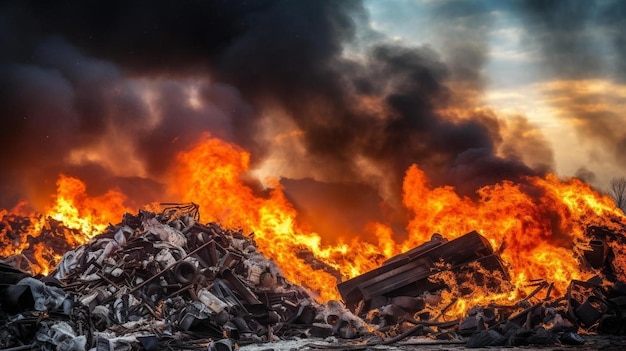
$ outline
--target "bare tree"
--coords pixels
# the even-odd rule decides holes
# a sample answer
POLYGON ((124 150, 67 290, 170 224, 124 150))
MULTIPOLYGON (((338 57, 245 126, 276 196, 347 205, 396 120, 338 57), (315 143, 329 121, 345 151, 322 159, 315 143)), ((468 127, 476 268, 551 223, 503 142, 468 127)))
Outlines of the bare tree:
POLYGON ((618 178, 613 178, 610 183, 609 195, 615 200, 616 206, 620 208, 626 213, 626 177, 620 177, 618 178))

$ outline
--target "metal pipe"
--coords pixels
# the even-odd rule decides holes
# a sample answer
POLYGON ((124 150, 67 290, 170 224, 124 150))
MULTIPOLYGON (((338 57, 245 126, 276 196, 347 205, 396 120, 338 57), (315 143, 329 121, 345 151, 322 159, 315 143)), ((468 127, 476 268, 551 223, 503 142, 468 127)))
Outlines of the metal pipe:
MULTIPOLYGON (((203 249, 208 246, 212 242, 207 242, 197 248, 189 253, 179 260, 169 265, 159 272, 151 277, 147 279, 126 293, 131 295, 155 279, 159 277, 182 261, 203 249)), ((109 302, 113 299, 118 297, 117 293, 112 295, 103 301, 103 304, 109 302)))
POLYGON ((0 351, 16 351, 31 350, 32 348, 35 344, 34 343, 32 344, 19 346, 5 349, 1 349, 0 351))

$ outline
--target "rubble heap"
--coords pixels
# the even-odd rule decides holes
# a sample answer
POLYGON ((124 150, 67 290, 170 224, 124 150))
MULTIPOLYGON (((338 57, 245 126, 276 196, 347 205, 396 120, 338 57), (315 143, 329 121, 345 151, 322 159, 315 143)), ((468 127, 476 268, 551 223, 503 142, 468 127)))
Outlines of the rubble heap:
POLYGON ((0 265, 0 349, 34 343, 44 349, 81 350, 95 347, 99 350, 116 350, 135 349, 140 344, 149 351, 164 343, 184 343, 188 349, 195 342, 202 343, 221 339, 245 343, 271 341, 292 336, 329 336, 333 334, 354 337, 364 330, 359 321, 339 304, 318 305, 308 291, 285 280, 277 266, 258 251, 252 235, 244 235, 241 231, 225 230, 215 224, 202 225, 198 222, 197 206, 171 206, 159 214, 141 210, 137 215, 126 214, 120 224, 110 226, 88 243, 66 252, 52 275, 36 279, 8 265, 0 265), (345 323, 327 324, 341 312, 345 323))
POLYGON ((512 289, 505 266, 486 238, 473 231, 451 241, 439 234, 434 234, 430 241, 389 259, 378 268, 338 284, 338 288, 347 306, 377 331, 386 333, 387 339, 379 343, 395 342, 414 336, 464 343, 468 347, 543 345, 582 345, 586 340, 578 333, 595 334, 626 335, 626 283, 616 280, 611 262, 616 257, 605 240, 622 240, 622 236, 616 235, 605 228, 589 227, 590 250, 584 252, 581 263, 601 273, 586 281, 572 280, 564 296, 554 296, 553 284, 542 279, 535 280, 530 286, 534 290, 510 305, 491 303, 484 306, 476 305, 471 307, 463 318, 445 318, 446 310, 452 307, 460 297, 471 295, 475 289, 493 295, 512 289), (447 292, 453 296, 448 305, 441 307, 443 292, 447 292), (452 279, 439 279, 443 274, 452 279))
MULTIPOLYGON (((389 259, 378 268, 337 285, 344 302, 317 303, 309 291, 286 280, 277 266, 258 251, 253 234, 224 229, 214 223, 200 224, 197 205, 169 204, 160 214, 142 210, 135 215, 126 214, 119 224, 110 226, 86 244, 67 251, 49 276, 34 276, 23 271, 29 264, 28 250, 0 262, 0 350, 78 350, 95 349, 99 351, 185 349, 233 350, 236 345, 316 336, 316 342, 303 345, 310 349, 327 349, 339 345, 348 349, 390 344, 462 344, 469 347, 539 345, 580 345, 585 344, 584 333, 626 335, 626 283, 617 280, 611 261, 624 254, 613 252, 608 244, 612 240, 626 240, 623 235, 598 227, 589 227, 590 249, 580 259, 602 275, 586 281, 572 281, 565 296, 555 296, 553 284, 544 280, 535 281, 533 291, 510 305, 489 304, 470 308, 462 319, 446 314, 459 298, 480 291, 487 294, 503 292, 510 283, 505 265, 486 239, 474 231, 450 241, 440 234, 434 234, 430 241, 389 259), (444 295, 454 297, 443 304, 444 295)), ((0 228, 9 240, 36 240, 19 232, 29 224, 16 216, 4 219, 0 228)), ((68 232, 60 222, 52 221, 42 229, 60 241, 68 232)), ((46 235, 40 235, 34 245, 46 242, 46 235)))
POLYGON ((48 217, 43 220, 41 216, 37 217, 20 216, 20 215, 9 213, 0 217, 0 248, 9 248, 15 250, 19 248, 19 254, 12 255, 3 259, 5 263, 28 273, 40 273, 44 267, 39 266, 36 258, 44 262, 58 262, 59 259, 54 257, 56 253, 63 253, 74 248, 77 244, 76 241, 71 241, 67 238, 84 238, 84 234, 80 230, 66 227, 63 222, 48 217), (29 235, 35 222, 43 224, 36 235, 29 235))

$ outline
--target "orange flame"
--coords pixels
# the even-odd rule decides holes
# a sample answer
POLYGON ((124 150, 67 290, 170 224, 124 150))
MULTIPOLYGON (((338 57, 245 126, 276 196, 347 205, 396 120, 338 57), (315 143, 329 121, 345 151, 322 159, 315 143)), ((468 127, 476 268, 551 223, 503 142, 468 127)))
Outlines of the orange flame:
POLYGON ((287 279, 295 283, 304 285, 317 292, 322 300, 339 297, 336 290, 336 279, 329 273, 315 270, 297 255, 304 249, 309 250, 318 258, 328 258, 333 255, 343 255, 348 250, 347 246, 321 247, 321 238, 316 233, 305 233, 297 226, 296 212, 287 201, 278 185, 265 197, 256 195, 251 187, 243 183, 242 178, 249 170, 249 154, 237 146, 210 137, 191 150, 179 155, 176 179, 172 184, 172 191, 180 196, 182 201, 189 202, 193 201, 199 204, 204 221, 215 221, 226 227, 238 227, 253 233, 260 250, 269 257, 275 260, 287 279))
POLYGON ((118 190, 110 190, 102 195, 93 197, 87 195, 85 183, 79 179, 61 174, 57 181, 57 192, 54 204, 45 211, 46 216, 62 222, 69 228, 77 229, 85 236, 81 237, 71 236, 66 238, 70 245, 75 246, 85 243, 93 236, 103 231, 111 221, 117 221, 125 212, 133 212, 123 205, 126 200, 126 196, 118 190))
MULTIPOLYGON (((21 202, 11 210, 1 209, 0 207, 0 257, 6 257, 18 254, 28 247, 25 236, 18 236, 12 233, 14 231, 19 229, 13 227, 10 222, 11 221, 19 216, 28 217, 31 211, 25 211, 26 204, 25 202, 21 202)), ((25 225, 31 225, 30 217, 25 225)))
POLYGON ((624 222, 626 218, 609 197, 600 195, 583 182, 577 179, 562 181, 552 174, 543 179, 536 177, 527 178, 528 184, 516 184, 507 181, 491 186, 487 186, 479 190, 479 199, 475 201, 459 197, 451 187, 442 187, 431 190, 424 174, 416 165, 408 170, 404 185, 405 204, 416 215, 409 225, 410 239, 402 245, 404 250, 418 244, 428 238, 428 233, 439 232, 451 238, 455 238, 475 228, 489 239, 494 247, 505 246, 502 256, 511 266, 513 281, 518 286, 533 278, 543 278, 553 282, 557 291, 564 292, 571 279, 585 279, 593 273, 583 273, 575 256, 587 247, 586 243, 589 239, 584 236, 586 228, 591 225, 602 225, 613 226, 611 219, 617 218, 624 222))
MULTIPOLYGON (((499 296, 489 296, 477 289, 484 302, 495 299, 511 301, 525 292, 524 286, 537 277, 554 283, 554 293, 563 294, 571 279, 586 279, 593 275, 593 271, 582 269, 578 260, 588 241, 584 234, 588 225, 610 225, 612 218, 626 224, 626 219, 609 197, 600 195, 588 185, 577 179, 562 181, 552 174, 543 178, 527 178, 525 184, 516 184, 506 181, 480 189, 477 201, 458 196, 451 187, 431 188, 425 174, 415 165, 408 169, 404 182, 404 204, 414 215, 408 226, 409 236, 404 242, 396 242, 390 229, 383 224, 373 222, 368 229, 379 241, 372 244, 356 238, 349 242, 341 241, 336 245, 324 245, 319 235, 305 230, 298 225, 297 213, 285 198, 278 184, 267 196, 259 195, 243 181, 249 169, 249 154, 236 146, 214 138, 207 138, 191 150, 180 155, 172 190, 184 200, 199 203, 205 220, 216 221, 223 225, 239 227, 254 234, 261 251, 277 262, 288 279, 317 291, 321 300, 337 299, 336 278, 326 270, 315 270, 297 254, 305 250, 313 254, 315 259, 340 272, 343 279, 354 277, 379 266, 383 260, 421 244, 429 239, 432 233, 438 232, 451 239, 475 230, 487 237, 495 248, 502 247, 501 257, 510 265, 512 281, 518 290, 499 296)), ((470 303, 459 301, 457 305, 466 306, 470 303)))
MULTIPOLYGON (((578 179, 560 180, 555 176, 529 177, 519 184, 506 181, 480 189, 476 199, 458 196, 452 187, 431 187, 425 173, 415 164, 407 170, 403 185, 403 203, 413 216, 407 227, 409 235, 403 242, 397 242, 390 227, 382 223, 369 223, 362 238, 340 239, 331 245, 323 242, 321 236, 299 225, 297 212, 285 197, 279 183, 273 180, 274 188, 268 191, 254 188, 245 181, 250 175, 250 154, 236 145, 208 136, 191 149, 178 155, 169 189, 177 201, 199 203, 203 222, 215 221, 228 228, 240 228, 249 233, 253 233, 260 250, 278 264, 286 278, 317 293, 320 301, 341 298, 336 288, 339 279, 348 279, 380 266, 384 260, 428 241, 433 233, 438 232, 451 240, 475 229, 489 239, 494 248, 499 248, 502 257, 509 267, 514 288, 495 295, 483 287, 475 286, 473 294, 462 298, 454 290, 446 293, 444 301, 458 299, 451 313, 458 315, 471 306, 495 301, 501 303, 512 302, 529 292, 528 283, 537 278, 554 283, 554 295, 563 294, 571 279, 586 279, 598 272, 581 266, 579 259, 589 240, 584 234, 589 225, 605 226, 622 234, 626 218, 609 197, 598 194, 588 185, 578 179), (375 238, 373 242, 365 241, 364 237, 375 238)), ((106 227, 109 221, 117 221, 128 209, 124 207, 125 196, 119 190, 111 190, 101 196, 87 196, 85 183, 76 178, 60 175, 57 184, 57 194, 43 217, 32 217, 33 228, 28 232, 35 237, 44 228, 46 217, 61 221, 71 230, 65 231, 66 241, 73 246, 83 243, 106 227)), ((25 238, 10 238, 1 232, 0 240, 3 245, 1 255, 6 256, 20 252, 27 244, 25 238)), ((620 280, 626 281, 626 248, 612 242, 615 257, 613 267, 620 280)), ((33 250, 43 273, 48 271, 52 253, 43 245, 34 245, 33 250)), ((2 216, 25 211, 23 205, 11 211, 0 210, 2 216)), ((442 272, 437 278, 447 280, 453 279, 442 272)), ((340 232, 331 234, 341 238, 340 232)))
POLYGON ((104 230, 110 221, 117 221, 126 212, 130 211, 123 204, 127 197, 118 190, 110 190, 103 195, 92 197, 87 194, 85 183, 77 178, 61 174, 57 181, 57 193, 53 198, 53 203, 45 209, 44 215, 36 215, 31 211, 27 210, 27 205, 24 201, 10 211, 0 210, 0 216, 3 220, 2 232, 0 232, 0 241, 3 245, 0 251, 0 256, 6 257, 20 253, 26 250, 32 250, 32 257, 35 261, 31 267, 33 273, 46 275, 60 260, 63 252, 56 252, 54 246, 46 241, 53 239, 50 231, 62 231, 62 249, 67 249, 86 243, 90 238, 104 230), (4 221, 5 215, 10 214, 14 216, 22 216, 28 220, 28 235, 14 236, 7 232, 17 228, 10 228, 9 221, 4 221), (52 228, 50 224, 51 220, 61 221, 62 226, 52 228), (43 233, 49 236, 42 241, 36 240, 43 233))

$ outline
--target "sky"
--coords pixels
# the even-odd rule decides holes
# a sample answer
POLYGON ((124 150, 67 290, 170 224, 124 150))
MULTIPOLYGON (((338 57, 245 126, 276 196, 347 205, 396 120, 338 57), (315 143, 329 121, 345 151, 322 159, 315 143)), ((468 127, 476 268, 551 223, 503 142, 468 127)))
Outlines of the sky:
POLYGON ((563 177, 579 176, 599 189, 606 189, 609 179, 626 174, 626 83, 626 3, 618 0, 572 1, 349 0, 343 1, 234 0, 186 1, 89 1, 66 0, 50 2, 0 0, 0 159, 0 207, 8 207, 23 199, 48 198, 60 173, 81 177, 95 193, 116 186, 138 201, 153 201, 163 190, 176 155, 209 133, 250 151, 253 173, 261 187, 268 177, 279 179, 295 194, 299 188, 315 193, 362 194, 364 187, 393 206, 399 205, 404 171, 416 162, 437 185, 452 185, 460 194, 473 196, 478 188, 505 180, 522 182, 525 176, 554 172, 563 177))
POLYGON ((485 55, 481 70, 485 84, 480 103, 497 111, 503 119, 522 117, 537 127, 544 136, 553 153, 552 171, 562 176, 581 176, 599 189, 607 189, 610 179, 622 176, 625 172, 624 154, 626 133, 624 108, 626 101, 624 54, 625 5, 618 1, 458 1, 400 0, 380 1, 370 0, 365 3, 371 14, 371 25, 395 40, 412 45, 431 45, 450 61, 448 50, 451 37, 468 38, 466 32, 474 32, 474 40, 482 44, 485 55), (457 7, 457 12, 443 10, 446 6, 457 7))

